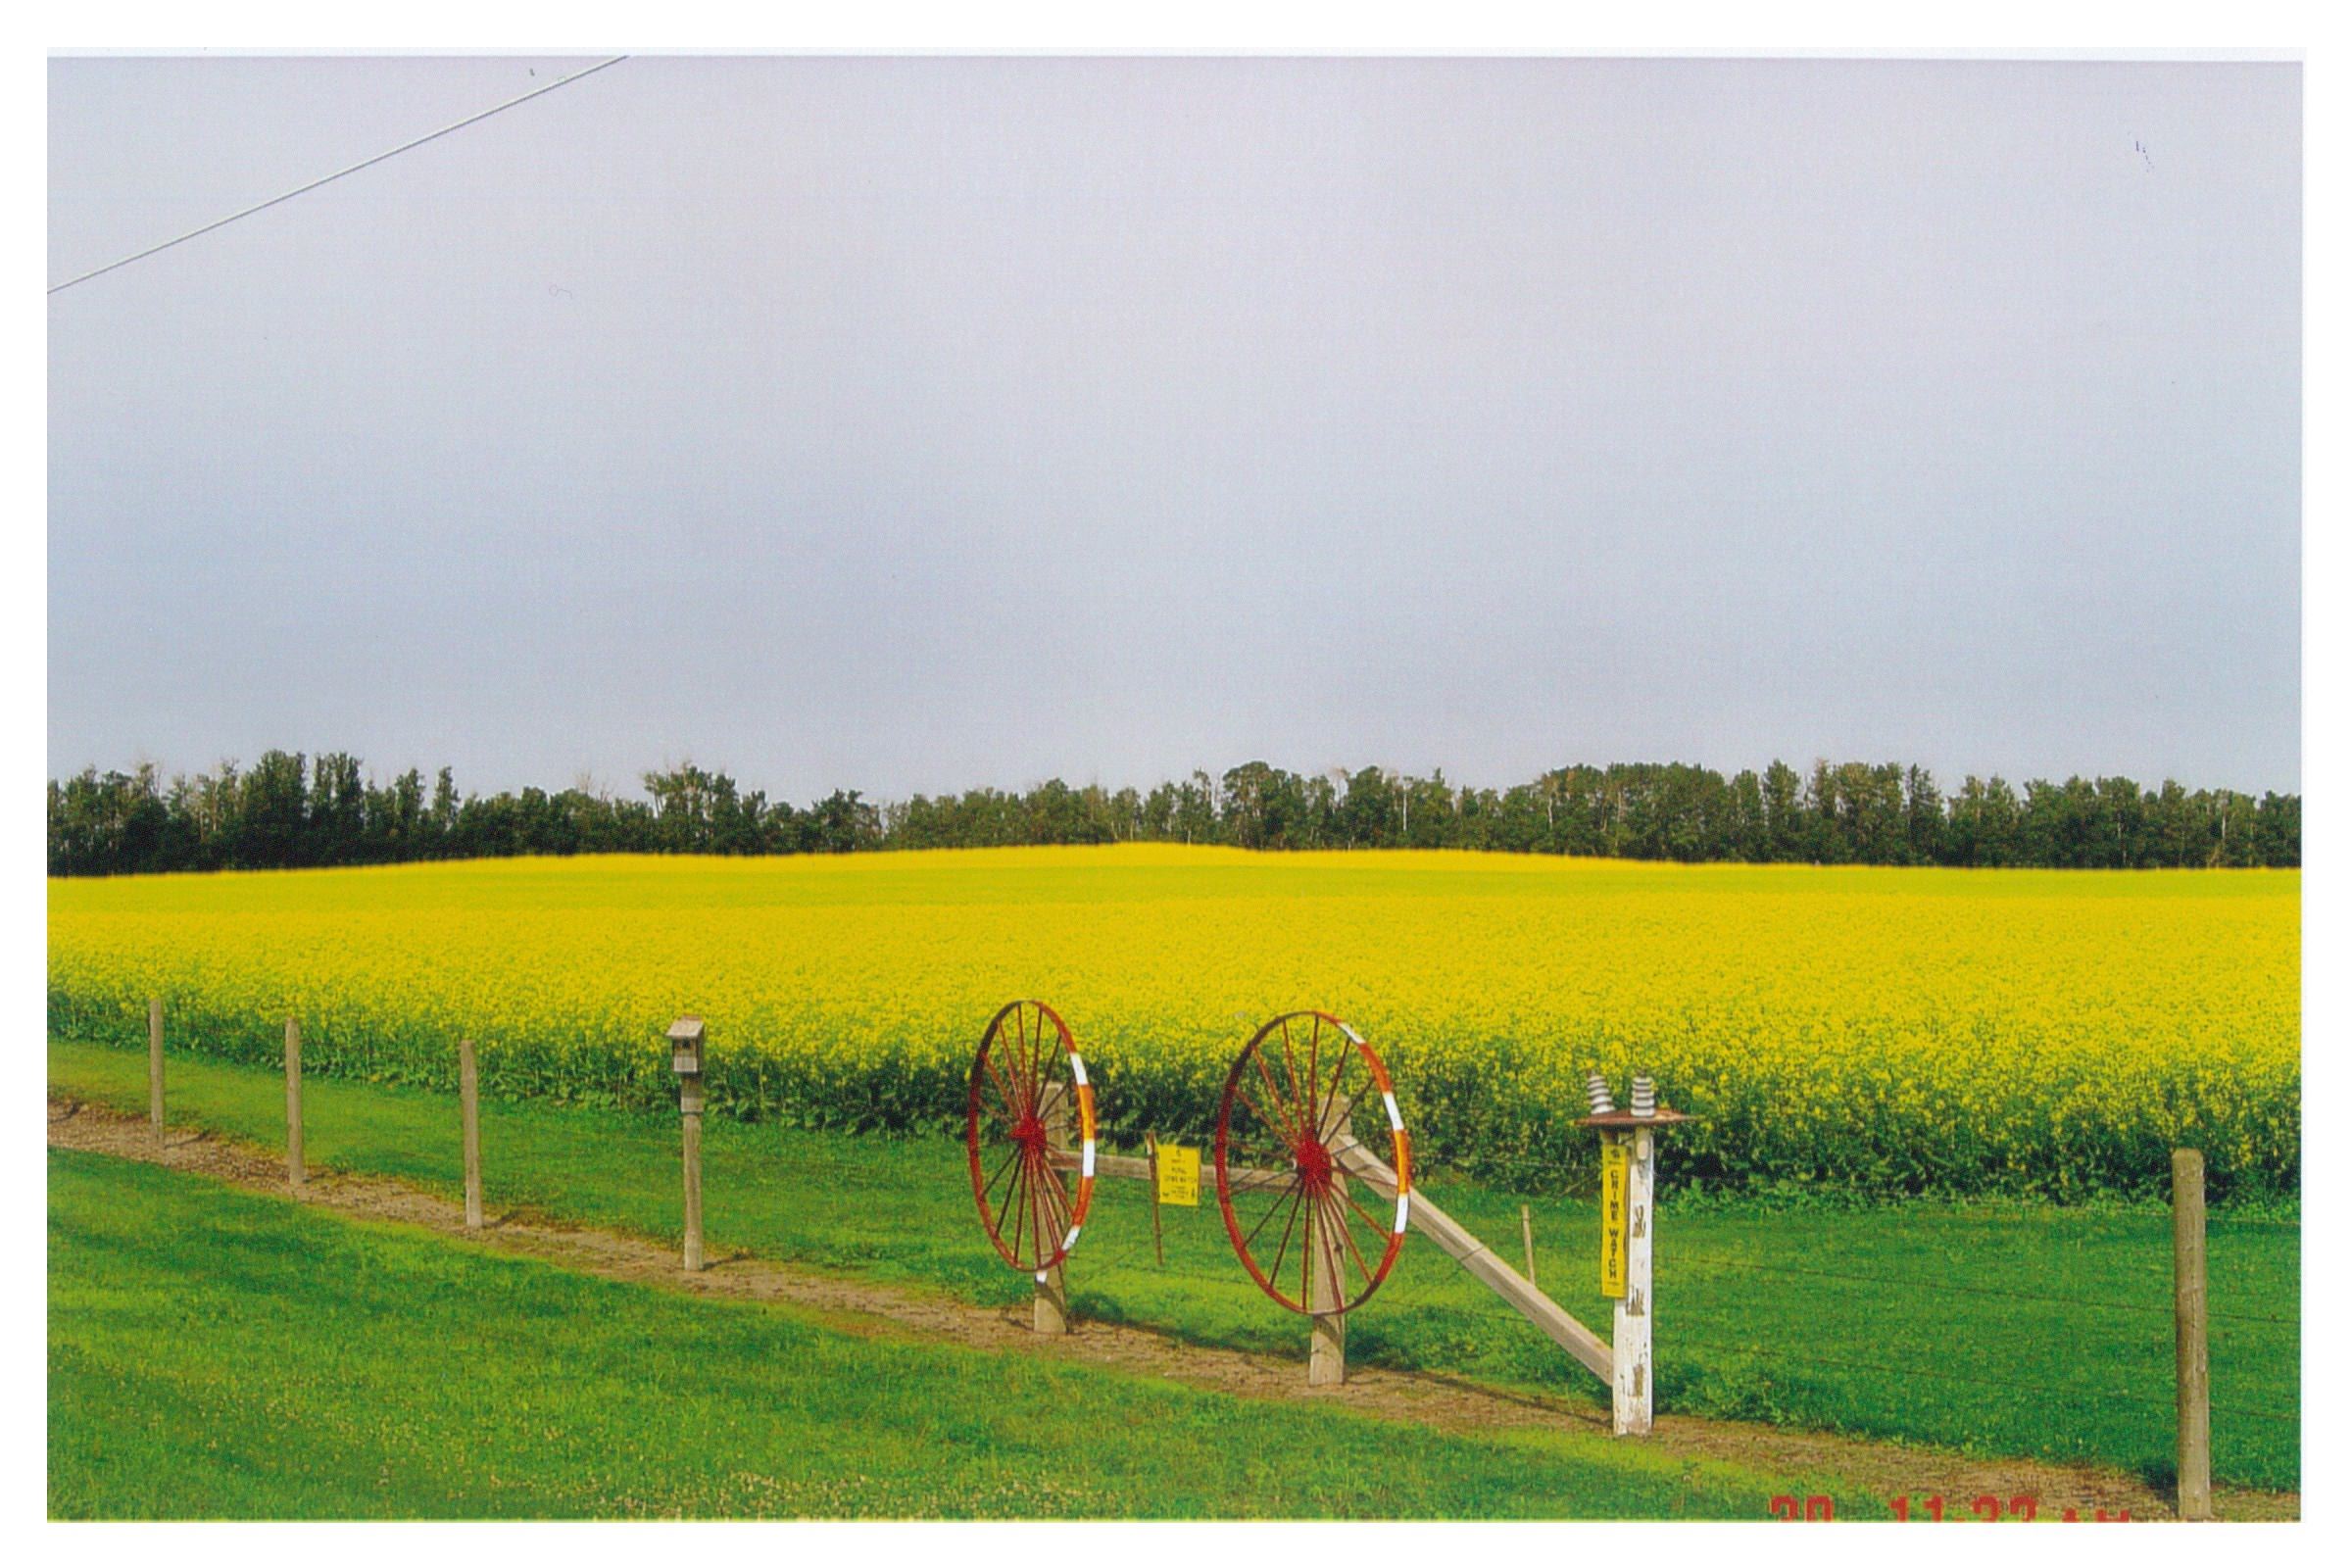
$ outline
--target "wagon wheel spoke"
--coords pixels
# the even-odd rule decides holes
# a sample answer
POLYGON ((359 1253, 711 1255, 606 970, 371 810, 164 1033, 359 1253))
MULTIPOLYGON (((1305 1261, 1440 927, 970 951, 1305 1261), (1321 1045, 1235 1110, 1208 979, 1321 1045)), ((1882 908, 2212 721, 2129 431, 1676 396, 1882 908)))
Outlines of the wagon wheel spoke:
POLYGON ((998 1113, 1008 1133, 1017 1125, 1020 1115, 1019 1101, 1001 1064, 997 1061, 993 1053, 984 1054, 983 1059, 991 1079, 997 1087, 1002 1106, 998 1113))
MULTIPOLYGON (((1298 1216, 1303 1208, 1302 1202, 1296 1200, 1291 1205, 1280 1244, 1266 1272, 1269 1279, 1279 1280, 1281 1276, 1282 1261, 1288 1250, 1298 1216)), ((1298 1199, 1303 1200, 1303 1185, 1298 1188, 1298 1199)))
POLYGON ((1038 1161, 1043 1168, 1039 1186, 1046 1199, 1046 1207, 1053 1226, 1048 1252, 1058 1250, 1061 1238, 1066 1236, 1071 1226, 1070 1200, 1059 1174, 1052 1169, 1050 1159, 1041 1153, 1038 1161))
MULTIPOLYGON (((1285 1074, 1288 1090, 1286 1105, 1301 1129, 1311 1125, 1311 1097, 1301 1098, 1293 1043, 1287 1019, 1283 1025, 1283 1052, 1285 1074)), ((1310 1092, 1313 1080, 1310 1072, 1307 1082, 1310 1092)))
POLYGON ((1313 1028, 1310 1034, 1309 1054, 1306 1078, 1307 1091, 1306 1102, 1310 1117, 1319 1129, 1321 1118, 1320 1111, 1314 1100, 1314 1090, 1318 1081, 1320 1034, 1323 1020, 1319 1013, 1314 1016, 1313 1028))
POLYGON ((1342 1199, 1352 1204, 1353 1200, 1343 1192, 1325 1195, 1326 1210, 1341 1239, 1366 1284, 1371 1283, 1374 1277, 1372 1268, 1365 1260, 1341 1204, 1342 1199))
POLYGON ((1017 1267, 1022 1257, 1021 1241, 1026 1232, 1026 1219, 1028 1208, 1029 1168, 1026 1148, 1019 1148, 1016 1162, 1015 1186, 1013 1192, 1008 1195, 1012 1232, 1009 1254, 1017 1267))
POLYGON ((1385 1237, 1389 1232, 1390 1228, 1365 1209, 1355 1199, 1353 1195, 1343 1188, 1340 1195, 1374 1234, 1385 1237))
POLYGON ((1352 1083, 1351 1067, 1361 1067, 1360 1059, 1353 1051, 1342 1051, 1338 1055, 1327 1092, 1315 1109, 1315 1122, 1319 1140, 1328 1143, 1337 1128, 1333 1124, 1341 1118, 1332 1114, 1344 1103, 1352 1105, 1352 1098, 1344 1101, 1341 1092, 1344 1082, 1352 1083))
POLYGON ((1054 1206, 1050 1192, 1052 1185, 1051 1174, 1045 1170, 1045 1160, 1042 1152, 1033 1152, 1031 1158, 1033 1167, 1032 1196, 1035 1221, 1031 1253, 1034 1267, 1043 1267, 1056 1250, 1057 1235, 1054 1228, 1054 1206))
MULTIPOLYGON (((984 1202, 989 1201, 999 1186, 1012 1170, 1020 1155, 1020 1147, 1016 1143, 1006 1153, 982 1189, 984 1202)), ((992 1204, 993 1211, 1000 1214, 1004 1213, 1003 1204, 992 1204)))
MULTIPOLYGON (((1284 1210, 1282 1199, 1278 1197, 1269 1203, 1245 1242, 1245 1246, 1256 1240, 1275 1213, 1284 1210)), ((1303 1196, 1304 1189, 1301 1181, 1294 1179, 1286 1190, 1291 1200, 1290 1208, 1295 1213, 1298 1202, 1303 1196)))
POLYGON ((1035 1114, 1040 1075, 1041 1041, 1045 1021, 1042 1014, 1035 1017, 1036 1031, 1022 1030, 1023 1050, 1019 1082, 1024 1094, 1023 1114, 1035 1114))
POLYGON ((1284 1113, 1280 1121, 1271 1123, 1272 1129, 1289 1142, 1295 1142, 1306 1125, 1300 1115, 1300 1107, 1283 1098, 1280 1089, 1274 1084, 1263 1051, 1252 1051, 1251 1057, 1259 1079, 1264 1083, 1270 1100, 1284 1113))
POLYGON ((1299 1260, 1299 1291, 1297 1299, 1300 1306, 1311 1309, 1314 1304, 1311 1277, 1311 1267, 1314 1253, 1320 1250, 1321 1243, 1318 1215, 1315 1204, 1309 1203, 1306 1214, 1306 1234, 1302 1236, 1299 1260))

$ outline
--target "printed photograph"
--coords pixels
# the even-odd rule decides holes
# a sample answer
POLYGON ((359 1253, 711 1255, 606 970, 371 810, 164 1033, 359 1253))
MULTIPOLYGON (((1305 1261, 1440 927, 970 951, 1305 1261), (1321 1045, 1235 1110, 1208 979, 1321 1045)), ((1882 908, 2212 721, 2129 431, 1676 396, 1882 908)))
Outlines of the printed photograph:
POLYGON ((577 54, 54 53, 46 67, 46 1507, 52 1521, 1286 1520, 2060 1523, 2301 1518, 2304 91, 2298 57, 612 52, 577 54))

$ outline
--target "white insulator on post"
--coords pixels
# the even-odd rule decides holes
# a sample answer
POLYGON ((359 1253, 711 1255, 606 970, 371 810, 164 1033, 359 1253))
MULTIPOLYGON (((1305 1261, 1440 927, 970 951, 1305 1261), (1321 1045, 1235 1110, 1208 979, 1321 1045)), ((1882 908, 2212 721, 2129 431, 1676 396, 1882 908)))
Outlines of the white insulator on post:
POLYGON ((1656 1109, 1656 1095, 1654 1081, 1647 1074, 1637 1074, 1632 1080, 1631 1111, 1634 1116, 1643 1118, 1653 1117, 1656 1109))
POLYGON ((1613 1114, 1616 1108, 1611 1092, 1603 1076, 1597 1072, 1588 1074, 1586 1088, 1593 1116, 1613 1114))

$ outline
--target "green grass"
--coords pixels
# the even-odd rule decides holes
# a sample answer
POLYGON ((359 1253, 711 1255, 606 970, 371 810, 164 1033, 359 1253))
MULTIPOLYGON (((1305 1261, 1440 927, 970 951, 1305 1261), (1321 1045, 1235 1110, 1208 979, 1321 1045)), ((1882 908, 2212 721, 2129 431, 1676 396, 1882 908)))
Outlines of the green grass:
POLYGON ((1826 1491, 1848 1515, 1876 1514, 1869 1498, 1827 1478, 1763 1477, 1730 1465, 1691 1466, 1592 1435, 1533 1431, 1452 1438, 1335 1409, 1251 1401, 1076 1364, 846 1333, 789 1307, 701 1299, 502 1256, 413 1229, 349 1218, 139 1163, 53 1150, 49 1157, 49 1511, 66 1518, 827 1517, 1761 1517, 1774 1491, 1826 1491))
MULTIPOLYGON (((1659 1216, 1656 1338, 1661 1409, 1792 1424, 1979 1452, 2112 1464, 2165 1483, 2173 1443, 2169 1216, 2155 1207, 2064 1208, 2025 1203, 1846 1205, 1669 1200, 1659 1216)), ((732 1248, 990 1303, 1021 1299, 1028 1282, 1001 1266, 976 1226, 959 1144, 936 1139, 866 1138, 719 1122, 706 1136, 707 1229, 715 1254, 732 1248)), ((2299 1485, 2299 1229, 2290 1217, 2220 1211, 2210 1223, 2215 1477, 2228 1483, 2282 1490, 2299 1485)), ((1303 1325, 1256 1293, 1234 1260, 1213 1207, 1162 1210, 1167 1263, 1154 1263, 1143 1188, 1104 1180, 1070 1275, 1075 1306, 1093 1317, 1144 1323, 1195 1342, 1303 1357, 1303 1325)), ((489 1202, 668 1239, 677 1236, 677 1126, 674 1118, 490 1101, 482 1109, 489 1202)), ((1350 1359, 1593 1399, 1600 1386, 1424 1242, 1413 1242, 1382 1295, 1348 1321, 1350 1359)), ((306 1086, 306 1134, 313 1162, 396 1176, 453 1193, 460 1157, 454 1100, 429 1093, 318 1079, 306 1086)), ((282 1080, 271 1074, 177 1055, 169 1067, 173 1117, 267 1145, 282 1139, 282 1080)), ((1538 1201, 1539 1279, 1573 1313, 1607 1333, 1608 1303, 1596 1293, 1596 1222, 1592 1203, 1538 1201)), ((145 1105, 143 1054, 52 1041, 48 1074, 54 1088, 129 1108, 145 1105)), ((1430 1193, 1515 1262, 1518 1199, 1441 1178, 1430 1193)))

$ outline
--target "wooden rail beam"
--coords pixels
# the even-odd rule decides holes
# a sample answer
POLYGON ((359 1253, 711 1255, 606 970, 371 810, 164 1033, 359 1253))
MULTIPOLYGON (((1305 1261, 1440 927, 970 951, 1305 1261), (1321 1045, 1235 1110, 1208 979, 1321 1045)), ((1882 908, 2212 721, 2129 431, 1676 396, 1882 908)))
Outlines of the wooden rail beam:
MULTIPOLYGON (((1613 1386, 1614 1366, 1610 1344, 1568 1313, 1417 1189, 1411 1196, 1407 1222, 1594 1375, 1613 1386)), ((1332 1142, 1334 1155, 1348 1171, 1393 1201, 1396 1191, 1396 1172, 1359 1143, 1343 1135, 1332 1142)), ((1151 1162, 1145 1158, 1097 1153, 1097 1175, 1143 1181, 1152 1179, 1151 1162)), ((1228 1180, 1244 1187, 1290 1182, 1293 1172, 1234 1167, 1228 1169, 1228 1180)), ((1052 1158, 1056 1168, 1075 1168, 1077 1157, 1056 1152, 1052 1158)))

